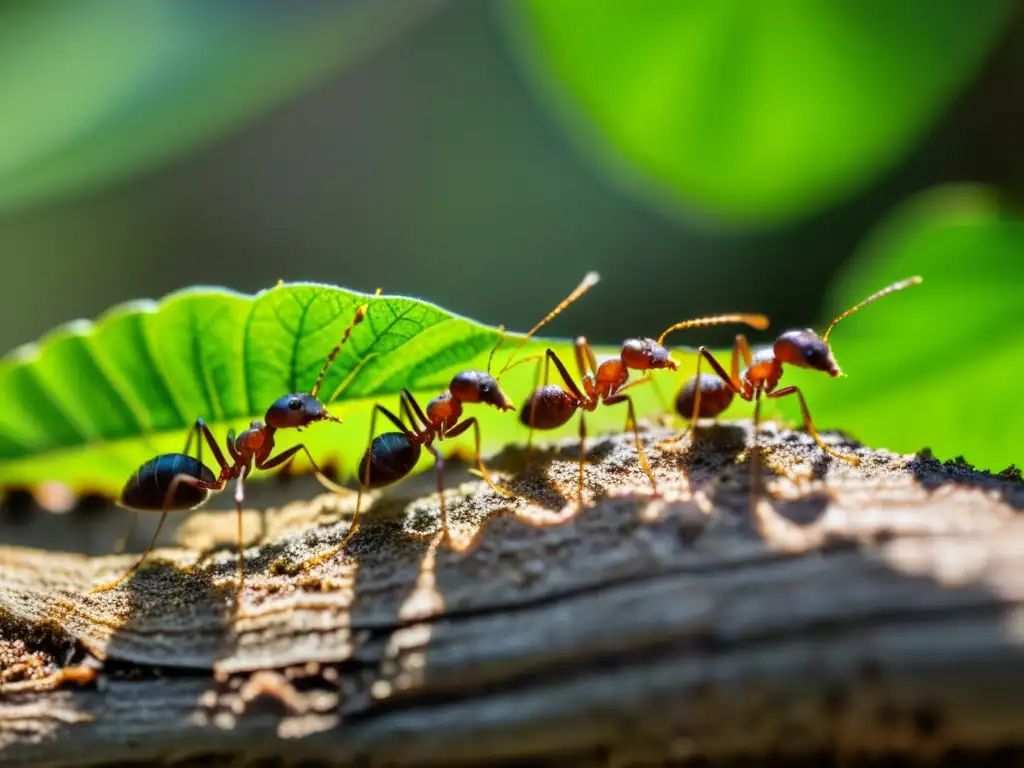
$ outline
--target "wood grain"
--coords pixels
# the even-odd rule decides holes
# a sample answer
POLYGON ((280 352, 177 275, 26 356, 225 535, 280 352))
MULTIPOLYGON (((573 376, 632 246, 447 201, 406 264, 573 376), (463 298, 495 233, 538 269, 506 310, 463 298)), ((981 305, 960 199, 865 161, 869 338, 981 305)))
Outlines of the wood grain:
POLYGON ((492 461, 521 499, 504 498, 465 474, 451 473, 448 497, 454 542, 441 542, 432 476, 419 477, 376 499, 348 552, 306 572, 300 564, 344 535, 351 501, 328 495, 249 513, 245 524, 264 538, 250 548, 243 602, 235 604, 235 556, 230 547, 234 518, 219 512, 193 516, 180 534, 190 546, 161 549, 151 565, 113 592, 87 596, 88 587, 113 577, 131 558, 87 556, 16 547, 0 548, 0 764, 62 766, 274 758, 327 764, 500 765, 531 758, 565 765, 666 764, 708 759, 900 754, 922 760, 1024 747, 1024 484, 929 458, 868 450, 834 434, 828 440, 862 455, 859 469, 826 460, 805 434, 766 429, 764 480, 770 497, 750 510, 746 424, 704 430, 695 445, 663 445, 667 431, 644 436, 661 488, 653 497, 628 437, 600 438, 588 449, 586 509, 574 506, 576 445, 535 454, 528 469, 520 452, 510 450, 492 461))

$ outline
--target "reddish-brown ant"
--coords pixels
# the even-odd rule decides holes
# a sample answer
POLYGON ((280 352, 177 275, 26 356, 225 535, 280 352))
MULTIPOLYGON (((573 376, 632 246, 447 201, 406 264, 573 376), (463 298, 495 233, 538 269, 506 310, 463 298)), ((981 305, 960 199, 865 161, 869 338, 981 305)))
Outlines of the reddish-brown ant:
MULTIPOLYGON (((543 355, 536 355, 521 359, 516 364, 543 357, 543 383, 532 391, 520 411, 520 422, 530 429, 528 445, 532 443, 533 429, 548 430, 562 427, 580 410, 579 430, 580 448, 577 501, 582 507, 583 499, 586 427, 584 413, 593 411, 600 405, 627 404, 626 430, 633 430, 640 466, 652 484, 653 492, 658 493, 657 482, 644 452, 632 398, 625 391, 653 380, 651 373, 629 383, 629 370, 648 371, 660 369, 676 370, 678 366, 662 343, 669 333, 683 329, 731 323, 744 323, 760 330, 768 327, 768 318, 757 314, 725 314, 682 321, 667 328, 656 340, 649 338, 632 338, 624 341, 618 356, 599 362, 585 337, 578 337, 574 343, 577 369, 582 381, 582 390, 573 380, 566 367, 550 347, 543 355), (548 383, 549 363, 554 364, 565 386, 548 383)), ((504 370, 511 367, 511 357, 504 370)), ((583 293, 581 289, 573 298, 583 293)))
POLYGON ((253 470, 269 470, 280 467, 293 459, 300 450, 304 452, 321 484, 333 492, 349 494, 353 491, 334 483, 325 476, 304 444, 298 444, 274 456, 275 434, 280 429, 299 429, 319 421, 342 423, 340 419, 330 414, 318 394, 326 373, 357 324, 363 321, 368 305, 364 304, 357 308, 353 321, 346 329, 340 342, 331 352, 321 370, 310 393, 292 393, 281 397, 270 406, 263 420, 251 422, 250 427, 236 436, 230 429, 225 440, 230 463, 202 418, 198 419, 190 430, 183 452, 160 455, 144 463, 128 480, 119 498, 119 505, 133 511, 161 511, 161 517, 148 547, 134 565, 116 580, 93 588, 89 593, 98 593, 115 588, 137 571, 154 547, 168 512, 195 509, 206 501, 210 493, 222 491, 229 481, 235 480, 234 500, 237 514, 239 566, 238 591, 243 588, 245 563, 242 527, 242 504, 244 500, 244 482, 253 470), (202 446, 205 439, 219 466, 219 475, 202 463, 202 446), (193 439, 197 440, 197 459, 189 455, 193 439))
MULTIPOLYGON (((385 487, 401 480, 412 472, 425 446, 433 454, 441 513, 442 535, 446 541, 449 537, 449 531, 443 479, 444 462, 441 453, 434 444, 461 435, 472 426, 474 433, 474 452, 480 477, 495 491, 510 496, 515 494, 493 483, 481 456, 481 438, 479 424, 474 416, 461 421, 463 403, 484 403, 505 412, 516 408, 501 389, 499 379, 508 366, 495 377, 490 372, 494 355, 504 338, 504 328, 500 326, 498 340, 491 352, 486 371, 468 370, 455 375, 447 390, 429 402, 424 411, 407 389, 400 392, 400 418, 384 406, 376 403, 371 418, 369 445, 361 460, 358 471, 360 484, 355 511, 347 533, 338 545, 308 561, 305 566, 309 568, 325 561, 344 548, 357 531, 363 490, 385 487), (377 414, 383 415, 400 430, 374 436, 377 414)), ((523 343, 597 281, 597 273, 589 273, 578 287, 523 338, 523 343)))
POLYGON ((696 374, 687 381, 677 397, 676 407, 681 416, 691 419, 688 428, 680 439, 692 434, 699 418, 714 418, 727 408, 735 395, 747 401, 754 401, 754 439, 756 444, 760 412, 761 397, 775 399, 792 395, 797 395, 807 431, 827 454, 856 466, 861 462, 857 457, 838 452, 824 442, 815 427, 802 392, 795 385, 776 389, 783 374, 783 363, 825 372, 834 378, 842 375, 828 341, 833 330, 840 321, 879 298, 922 282, 922 277, 913 277, 893 284, 873 294, 835 318, 821 337, 809 329, 788 331, 778 337, 771 348, 753 354, 745 337, 738 334, 733 347, 729 374, 705 346, 699 347, 696 374), (701 374, 701 359, 706 359, 717 375, 701 374), (739 366, 741 357, 746 367, 741 371, 739 366))

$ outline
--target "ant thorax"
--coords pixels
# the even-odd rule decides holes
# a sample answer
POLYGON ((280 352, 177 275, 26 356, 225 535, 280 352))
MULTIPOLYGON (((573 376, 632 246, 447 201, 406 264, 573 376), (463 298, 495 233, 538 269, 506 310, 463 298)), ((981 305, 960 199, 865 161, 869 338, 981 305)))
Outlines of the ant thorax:
POLYGON ((448 390, 427 402, 425 412, 430 425, 436 429, 441 427, 450 428, 460 419, 463 411, 461 402, 448 390))
POLYGON ((751 365, 741 372, 740 378, 754 389, 763 388, 767 391, 772 391, 777 384, 781 374, 781 364, 776 358, 773 347, 765 347, 755 350, 751 365))
POLYGON ((605 356, 600 359, 594 376, 587 375, 584 379, 584 387, 589 395, 599 394, 604 397, 621 388, 627 381, 629 377, 629 370, 620 357, 605 356))
POLYGON ((253 421, 248 429, 241 432, 235 439, 235 448, 238 453, 244 456, 253 455, 257 453, 263 446, 265 439, 265 435, 266 425, 260 421, 253 421))

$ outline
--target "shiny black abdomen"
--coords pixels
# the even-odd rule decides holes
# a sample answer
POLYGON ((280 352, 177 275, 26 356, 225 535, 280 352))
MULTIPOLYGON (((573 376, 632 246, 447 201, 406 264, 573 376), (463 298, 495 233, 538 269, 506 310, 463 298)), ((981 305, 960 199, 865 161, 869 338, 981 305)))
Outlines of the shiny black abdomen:
POLYGON ((376 488, 386 486, 403 478, 411 472, 420 457, 422 448, 420 444, 412 441, 402 432, 389 432, 376 436, 360 462, 358 480, 366 488, 376 488), (369 479, 367 483, 367 466, 369 462, 369 479))
MULTIPOLYGON (((700 388, 701 394, 698 417, 704 419, 716 417, 729 407, 734 397, 734 392, 718 375, 706 373, 700 373, 700 388)), ((677 395, 675 406, 678 414, 687 421, 692 417, 696 390, 697 376, 691 376, 677 395)))
POLYGON ((528 398, 519 412, 521 423, 526 426, 532 426, 536 429, 544 430, 557 428, 567 423, 578 408, 578 402, 568 393, 557 385, 546 385, 534 391, 528 398))
MULTIPOLYGON (((211 483, 216 482, 216 477, 211 470, 194 458, 185 454, 173 453, 158 456, 142 465, 130 478, 121 492, 120 505, 133 509, 148 511, 160 511, 164 508, 165 498, 175 476, 183 475, 211 483)), ((197 488, 179 481, 167 507, 167 511, 180 511, 194 508, 204 502, 209 494, 209 490, 197 488)))

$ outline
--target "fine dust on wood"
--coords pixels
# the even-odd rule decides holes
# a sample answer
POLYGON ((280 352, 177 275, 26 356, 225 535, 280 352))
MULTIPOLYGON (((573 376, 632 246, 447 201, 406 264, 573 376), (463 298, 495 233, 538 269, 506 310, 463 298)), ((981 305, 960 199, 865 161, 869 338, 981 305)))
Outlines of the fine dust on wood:
POLYGON ((429 473, 374 499, 349 551, 306 573, 298 564, 331 546, 345 533, 352 500, 326 495, 247 515, 247 531, 263 535, 247 552, 246 588, 239 608, 234 601, 233 515, 195 514, 180 533, 190 548, 161 548, 148 567, 114 591, 90 596, 89 587, 110 579, 130 562, 130 556, 93 558, 12 547, 0 549, 0 763, 6 765, 222 764, 268 759, 315 764, 502 765, 531 758, 569 765, 685 764, 690 759, 902 755, 925 759, 1024 747, 1024 514, 1024 485, 930 458, 868 450, 834 434, 829 441, 862 457, 859 469, 826 459, 806 434, 764 428, 764 480, 772 502, 750 513, 746 424, 703 429, 695 446, 663 444, 671 433, 654 429, 644 437, 663 495, 653 498, 628 435, 592 440, 588 453, 586 510, 574 510, 576 445, 538 452, 526 469, 522 452, 510 449, 490 463, 522 498, 505 499, 466 474, 450 473, 449 507, 455 543, 439 544, 438 507, 429 473))

